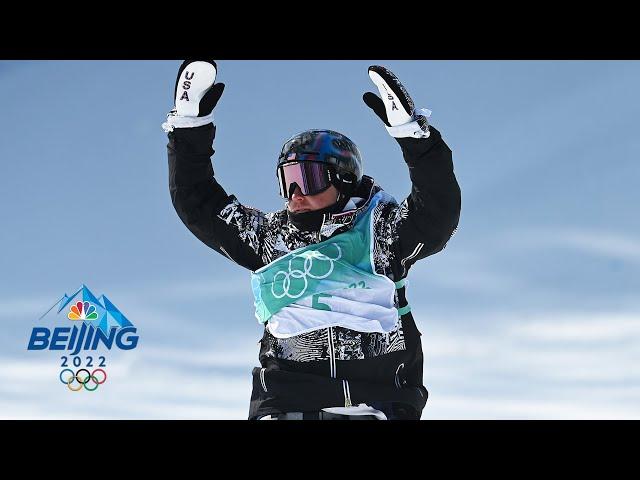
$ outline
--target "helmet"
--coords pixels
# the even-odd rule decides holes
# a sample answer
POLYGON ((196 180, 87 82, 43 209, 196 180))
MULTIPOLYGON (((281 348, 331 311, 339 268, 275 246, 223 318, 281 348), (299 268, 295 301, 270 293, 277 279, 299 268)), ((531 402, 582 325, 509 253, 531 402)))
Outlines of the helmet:
MULTIPOLYGON (((288 183, 283 172, 283 165, 301 162, 312 162, 316 164, 324 164, 324 168, 327 172, 327 181, 335 186, 338 191, 345 196, 350 196, 360 184, 363 174, 363 164, 362 157, 357 146, 345 135, 331 130, 308 130, 295 135, 285 142, 278 158, 277 167, 277 174, 280 184, 281 196, 289 198, 288 183)), ((318 185, 324 185, 320 179, 318 185)))

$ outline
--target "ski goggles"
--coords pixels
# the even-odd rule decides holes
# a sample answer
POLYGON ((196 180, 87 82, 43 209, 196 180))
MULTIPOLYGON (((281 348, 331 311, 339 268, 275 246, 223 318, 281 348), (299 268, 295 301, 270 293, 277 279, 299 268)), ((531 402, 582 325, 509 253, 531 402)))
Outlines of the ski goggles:
POLYGON ((295 190, 296 184, 303 195, 314 195, 323 192, 331 186, 332 170, 331 166, 321 162, 306 161, 288 163, 278 166, 277 173, 280 190, 280 195, 285 198, 290 199, 295 190))

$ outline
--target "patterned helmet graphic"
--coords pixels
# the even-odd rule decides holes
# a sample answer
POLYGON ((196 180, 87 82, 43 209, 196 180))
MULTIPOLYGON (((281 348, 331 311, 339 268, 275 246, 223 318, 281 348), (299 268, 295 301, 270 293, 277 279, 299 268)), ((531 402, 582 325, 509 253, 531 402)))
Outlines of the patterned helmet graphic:
POLYGON ((360 183, 363 173, 363 161, 359 149, 349 138, 342 134, 331 130, 308 130, 295 135, 285 142, 279 156, 277 166, 290 162, 303 161, 311 161, 324 163, 335 166, 336 172, 342 177, 354 181, 356 185, 360 183))

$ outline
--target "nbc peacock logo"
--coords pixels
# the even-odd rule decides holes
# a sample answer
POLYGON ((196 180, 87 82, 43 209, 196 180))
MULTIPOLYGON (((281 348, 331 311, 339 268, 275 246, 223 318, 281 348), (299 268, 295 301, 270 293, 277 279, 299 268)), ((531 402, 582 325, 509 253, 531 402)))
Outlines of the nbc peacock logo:
POLYGON ((60 358, 60 371, 58 377, 61 383, 74 392, 88 391, 93 392, 103 387, 107 380, 107 356, 114 350, 131 350, 137 347, 139 339, 136 326, 103 294, 98 298, 84 285, 71 295, 64 294, 38 321, 42 321, 43 325, 32 328, 27 350, 56 351, 63 354, 60 358))
POLYGON ((98 314, 96 310, 96 306, 87 301, 83 302, 78 301, 76 304, 71 306, 69 311, 67 315, 68 319, 73 321, 78 320, 98 320, 98 314))

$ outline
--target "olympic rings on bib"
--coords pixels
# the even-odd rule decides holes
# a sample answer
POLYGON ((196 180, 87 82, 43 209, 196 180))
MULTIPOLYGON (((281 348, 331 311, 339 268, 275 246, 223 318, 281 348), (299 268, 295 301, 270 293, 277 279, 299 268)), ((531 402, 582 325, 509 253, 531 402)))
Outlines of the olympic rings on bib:
POLYGON ((62 370, 59 376, 60 381, 64 384, 72 391, 80 391, 83 387, 89 391, 95 391, 98 387, 100 385, 106 382, 107 376, 106 371, 101 368, 96 368, 91 372, 84 368, 79 369, 75 374, 71 369, 66 368, 62 370), (98 381, 98 378, 94 375, 98 372, 101 372, 103 377, 101 381, 98 381), (68 371, 71 375, 67 379, 63 379, 63 374, 68 371), (95 386, 90 388, 88 385, 91 381, 95 386), (86 376, 80 376, 81 372, 86 372, 86 376), (77 381, 78 387, 71 386, 77 381))
POLYGON ((338 260, 342 257, 342 250, 338 244, 330 244, 325 247, 335 247, 338 255, 334 258, 320 252, 321 249, 317 250, 310 250, 299 254, 293 255, 288 264, 288 271, 280 270, 274 276, 271 288, 271 292, 274 298, 279 299, 285 296, 293 299, 300 298, 306 291, 308 287, 308 281, 307 277, 317 280, 321 280, 330 276, 334 269, 334 262, 338 260), (323 273, 317 272, 313 274, 314 260, 321 262, 330 262, 327 271, 323 273), (294 269, 292 263, 295 259, 300 257, 304 258, 302 266, 304 270, 294 269), (277 285, 281 285, 282 289, 282 293, 276 293, 273 288, 277 285), (298 287, 291 291, 292 283, 292 279, 294 279, 294 286, 298 287), (279 278, 282 278, 281 284, 277 282, 279 278))

